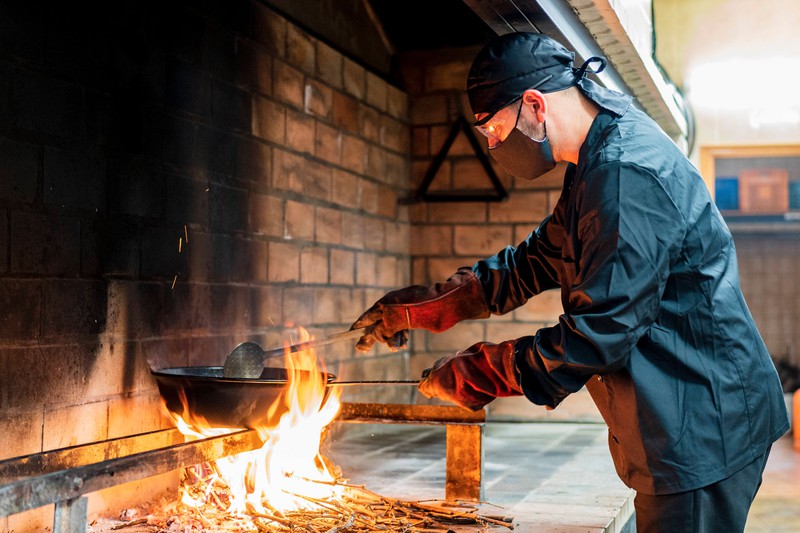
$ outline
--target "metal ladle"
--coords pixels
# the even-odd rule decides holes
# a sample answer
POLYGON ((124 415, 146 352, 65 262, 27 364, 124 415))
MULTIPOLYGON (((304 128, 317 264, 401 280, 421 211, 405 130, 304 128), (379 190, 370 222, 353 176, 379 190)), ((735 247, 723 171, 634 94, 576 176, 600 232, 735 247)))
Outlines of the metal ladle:
POLYGON ((324 337, 269 350, 265 350, 255 342, 243 342, 236 346, 226 358, 223 369, 223 376, 227 378, 237 378, 258 379, 261 375, 264 368, 264 361, 269 358, 283 355, 289 352, 294 352, 331 344, 351 339, 359 338, 363 333, 363 329, 356 329, 324 337))

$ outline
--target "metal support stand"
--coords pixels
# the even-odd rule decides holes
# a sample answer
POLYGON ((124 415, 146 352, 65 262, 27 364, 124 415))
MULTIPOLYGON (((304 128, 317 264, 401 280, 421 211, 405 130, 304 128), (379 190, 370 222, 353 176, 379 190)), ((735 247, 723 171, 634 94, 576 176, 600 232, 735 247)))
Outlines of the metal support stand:
POLYGON ((53 533, 85 533, 87 529, 87 521, 88 499, 85 497, 80 497, 73 499, 55 503, 55 509, 53 533))

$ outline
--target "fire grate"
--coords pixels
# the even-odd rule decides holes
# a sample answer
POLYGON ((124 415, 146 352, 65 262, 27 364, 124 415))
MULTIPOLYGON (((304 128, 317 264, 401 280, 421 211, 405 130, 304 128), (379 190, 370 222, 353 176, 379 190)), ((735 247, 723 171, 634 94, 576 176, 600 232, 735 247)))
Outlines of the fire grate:
MULTIPOLYGON (((0 518, 55 503, 53 533, 85 533, 87 525, 87 499, 84 495, 92 492, 259 448, 263 443, 255 430, 244 430, 231 434, 182 443, 183 437, 175 428, 34 454, 0 461, 0 518)), ((352 423, 392 423, 446 426, 446 499, 480 501, 483 493, 483 428, 486 414, 482 411, 474 413, 457 407, 386 404, 343 403, 337 421, 352 423)))

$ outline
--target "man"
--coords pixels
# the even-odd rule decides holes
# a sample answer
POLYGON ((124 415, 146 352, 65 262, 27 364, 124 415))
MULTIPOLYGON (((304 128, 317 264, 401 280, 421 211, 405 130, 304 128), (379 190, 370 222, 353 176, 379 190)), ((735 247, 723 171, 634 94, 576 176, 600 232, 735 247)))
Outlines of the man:
POLYGON ((562 193, 554 211, 521 243, 460 271, 442 284, 391 291, 360 317, 353 327, 367 327, 358 347, 367 350, 377 341, 399 349, 413 327, 440 332, 460 321, 506 313, 544 290, 560 287, 564 312, 555 324, 528 336, 496 344, 484 342, 436 361, 419 387, 422 393, 477 410, 497 397, 523 394, 533 403, 554 409, 566 396, 586 386, 609 428, 609 446, 619 477, 637 492, 635 504, 638 531, 742 532, 772 443, 788 430, 788 419, 777 374, 741 293, 733 240, 699 173, 654 122, 631 105, 630 97, 601 87, 585 77, 589 64, 606 60, 593 57, 577 70, 572 65, 574 55, 554 40, 538 34, 516 33, 497 38, 479 52, 470 71, 467 90, 478 130, 487 137, 491 155, 513 176, 533 180, 561 161, 568 162, 562 193))

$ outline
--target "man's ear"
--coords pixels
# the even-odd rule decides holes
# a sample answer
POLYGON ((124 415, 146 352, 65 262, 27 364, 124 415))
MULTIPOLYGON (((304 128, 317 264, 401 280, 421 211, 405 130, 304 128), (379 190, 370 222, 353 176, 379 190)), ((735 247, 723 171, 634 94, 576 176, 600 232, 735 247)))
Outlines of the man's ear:
POLYGON ((539 122, 544 122, 548 109, 547 100, 543 93, 534 89, 525 90, 522 96, 523 104, 531 106, 539 122))

